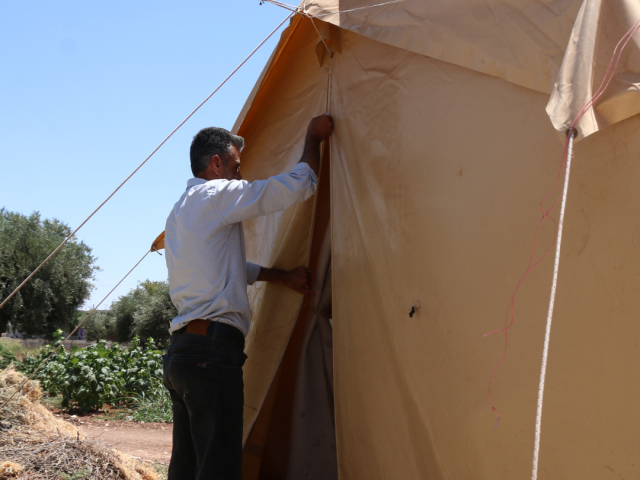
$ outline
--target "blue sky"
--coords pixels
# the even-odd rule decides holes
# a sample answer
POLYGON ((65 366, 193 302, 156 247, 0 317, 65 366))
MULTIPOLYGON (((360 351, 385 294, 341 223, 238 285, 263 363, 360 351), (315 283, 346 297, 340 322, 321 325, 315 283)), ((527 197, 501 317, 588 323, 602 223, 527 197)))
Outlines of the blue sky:
MULTIPOLYGON (((38 210, 44 218, 57 218, 74 228, 214 89, 289 12, 269 4, 260 5, 258 0, 210 0, 110 2, 69 1, 61 2, 23 0, 19 2, 0 1, 0 206, 26 215, 38 210)), ((200 128, 213 125, 230 129, 278 39, 279 31, 203 108, 182 127, 116 195, 78 232, 78 237, 92 248, 101 271, 96 274, 95 289, 87 306, 97 303, 146 251, 163 228, 167 214, 184 189, 190 174, 188 152, 191 139, 200 128)), ((108 305, 144 279, 166 280, 165 258, 152 253, 103 305, 108 305)))

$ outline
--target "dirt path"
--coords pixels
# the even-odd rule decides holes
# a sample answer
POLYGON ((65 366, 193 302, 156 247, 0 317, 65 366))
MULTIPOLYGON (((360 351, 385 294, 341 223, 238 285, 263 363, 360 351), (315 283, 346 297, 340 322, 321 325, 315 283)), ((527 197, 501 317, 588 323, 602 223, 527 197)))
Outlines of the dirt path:
POLYGON ((172 424, 160 423, 142 423, 123 421, 102 420, 89 417, 69 418, 87 438, 116 449, 131 456, 147 461, 168 464, 170 458, 172 443, 172 424))

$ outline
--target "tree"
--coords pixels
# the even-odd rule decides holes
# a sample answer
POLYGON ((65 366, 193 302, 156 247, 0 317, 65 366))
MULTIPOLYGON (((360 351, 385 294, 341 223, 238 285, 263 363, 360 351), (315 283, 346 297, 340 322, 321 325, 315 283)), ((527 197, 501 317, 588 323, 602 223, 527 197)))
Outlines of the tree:
MULTIPOLYGON (((88 299, 93 286, 91 282, 98 267, 94 265, 96 259, 91 254, 91 248, 75 239, 71 239, 0 311, 0 332, 5 331, 8 322, 28 336, 42 335, 51 336, 57 328, 66 329, 76 310, 88 299)), ((58 220, 41 220, 39 212, 35 212, 28 217, 17 213, 6 211, 3 207, 0 211, 0 299, 6 298, 71 232, 69 227, 58 220)))
POLYGON ((85 329, 85 339, 92 341, 106 340, 111 341, 118 341, 118 340, 115 334, 115 328, 113 316, 106 312, 96 312, 89 317, 82 327, 85 329))
MULTIPOLYGON (((121 342, 128 342, 135 336, 139 336, 143 342, 150 337, 161 343, 166 342, 169 338, 168 330, 172 319, 177 315, 177 311, 170 298, 168 282, 146 280, 126 294, 122 296, 112 304, 109 313, 113 323, 114 340, 121 342)), ((106 336, 109 331, 109 320, 104 319, 103 323, 106 328, 101 329, 97 324, 93 331, 92 336, 104 330, 106 336)), ((110 339, 105 336, 100 338, 110 339)))
POLYGON ((114 323, 114 331, 115 341, 122 342, 129 342, 133 337, 134 315, 139 308, 142 301, 148 294, 144 288, 138 286, 127 294, 122 296, 112 304, 110 309, 109 314, 113 319, 114 323))
POLYGON ((134 316, 133 332, 144 342, 151 338, 155 339, 159 344, 163 344, 167 342, 170 336, 168 330, 172 320, 177 314, 177 310, 171 300, 169 292, 169 286, 168 282, 151 282, 147 281, 142 283, 143 288, 147 289, 148 294, 144 298, 134 316))

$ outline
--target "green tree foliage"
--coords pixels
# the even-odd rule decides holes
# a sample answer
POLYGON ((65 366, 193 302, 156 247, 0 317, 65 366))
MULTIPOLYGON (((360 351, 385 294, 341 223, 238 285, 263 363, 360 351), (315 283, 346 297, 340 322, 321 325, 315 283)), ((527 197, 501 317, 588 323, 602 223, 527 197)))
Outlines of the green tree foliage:
MULTIPOLYGON (((0 310, 0 332, 4 332, 9 321, 20 331, 29 336, 41 335, 50 336, 58 328, 66 329, 75 312, 89 296, 93 287, 91 281, 98 267, 94 265, 96 259, 91 254, 91 249, 82 242, 72 239, 0 310)), ((5 298, 72 232, 68 226, 57 220, 41 220, 40 215, 36 212, 29 216, 0 209, 0 300, 5 298)))
POLYGON ((115 340, 121 342, 129 342, 133 336, 134 316, 136 312, 149 294, 147 290, 141 284, 127 294, 121 297, 115 302, 112 305, 109 312, 113 319, 115 340))
POLYGON ((139 337, 143 342, 150 338, 154 338, 161 344, 165 344, 169 338, 169 329, 171 320, 178 314, 170 298, 168 282, 146 280, 113 303, 108 313, 92 315, 85 324, 87 339, 92 340, 107 340, 119 342, 129 342, 135 336, 139 337))
POLYGON ((143 299, 134 315, 134 321, 133 330, 135 335, 145 341, 149 338, 153 338, 164 343, 169 340, 169 334, 168 329, 173 318, 177 315, 177 311, 170 298, 168 282, 148 282, 142 282, 141 286, 146 289, 147 294, 143 299))
POLYGON ((113 316, 109 313, 97 312, 92 314, 83 325, 85 332, 85 339, 92 341, 106 340, 109 341, 118 341, 115 332, 115 325, 113 316))

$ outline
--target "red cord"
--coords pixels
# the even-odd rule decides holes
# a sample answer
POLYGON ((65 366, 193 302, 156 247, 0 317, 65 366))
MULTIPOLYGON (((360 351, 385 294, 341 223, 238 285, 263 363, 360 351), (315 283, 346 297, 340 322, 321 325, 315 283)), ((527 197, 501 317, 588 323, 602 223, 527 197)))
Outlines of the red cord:
MULTIPOLYGON (((549 209, 545 210, 544 203, 555 191, 562 173, 566 168, 568 145, 568 139, 566 140, 560 167, 551 191, 540 201, 542 216, 537 225, 535 230, 532 249, 527 269, 516 285, 508 304, 504 327, 485 334, 484 337, 500 332, 504 332, 505 340, 505 345, 503 353, 498 363, 491 372, 488 389, 488 395, 491 407, 497 418, 493 429, 496 429, 501 417, 494 404, 491 389, 493 379, 495 374, 503 362, 507 352, 508 344, 508 330, 513 326, 514 318, 514 306, 517 293, 526 277, 539 265, 553 247, 557 233, 558 226, 554 218, 550 216, 550 212, 556 207, 563 195, 560 195, 549 209), (536 248, 537 238, 541 224, 547 217, 554 223, 554 234, 551 242, 539 260, 532 264, 536 248)), ((576 116, 571 125, 569 132, 574 131, 576 125, 579 121, 602 95, 608 87, 618 66, 623 51, 629 41, 640 27, 640 18, 634 25, 620 40, 613 51, 612 57, 599 88, 576 116), (618 49, 623 41, 625 42, 618 52, 618 49)))

